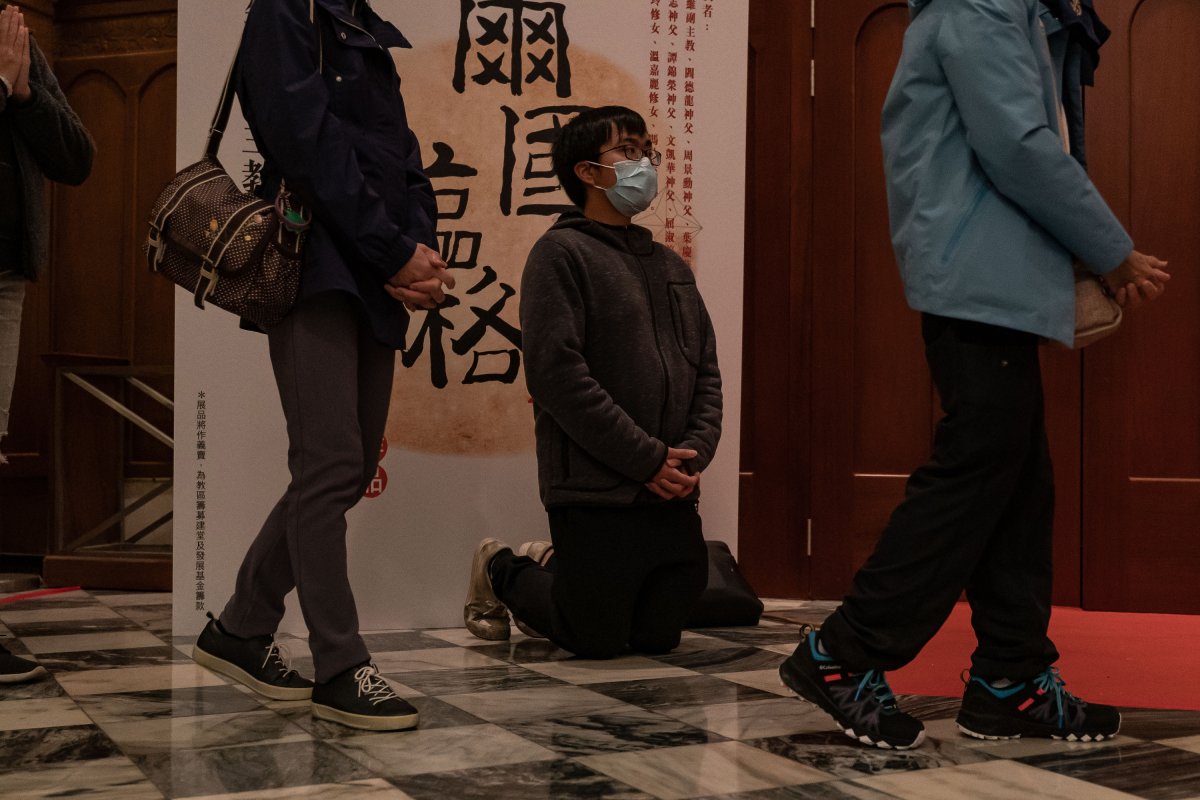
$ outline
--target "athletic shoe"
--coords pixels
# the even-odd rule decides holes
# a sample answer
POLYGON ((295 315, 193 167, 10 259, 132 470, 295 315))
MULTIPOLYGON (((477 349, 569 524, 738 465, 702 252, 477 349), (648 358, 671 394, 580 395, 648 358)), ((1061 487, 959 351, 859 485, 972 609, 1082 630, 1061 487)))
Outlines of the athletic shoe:
POLYGON ((328 682, 316 684, 312 693, 312 713, 314 717, 362 730, 383 731, 404 730, 417 727, 419 712, 406 701, 397 696, 389 684, 381 677, 373 664, 365 663, 344 671, 328 682))
POLYGON ((284 660, 286 655, 271 635, 249 638, 237 637, 225 631, 215 617, 209 612, 209 621, 193 648, 193 661, 214 672, 237 681, 265 697, 277 700, 306 700, 312 696, 313 682, 302 677, 284 660))
POLYGON ((836 662, 833 657, 820 652, 818 646, 818 634, 814 631, 805 636, 791 656, 780 665, 779 672, 784 685, 803 698, 815 704, 831 716, 848 737, 865 744, 885 749, 905 750, 921 745, 925 735, 922 723, 899 709, 882 671, 875 670, 859 673, 851 673, 836 662))
POLYGON ((45 668, 33 661, 16 656, 0 644, 0 684, 15 684, 29 681, 47 674, 45 668))
POLYGON ((965 734, 979 739, 1011 739, 1027 736, 1086 742, 1099 741, 1115 736, 1120 729, 1121 714, 1111 706, 1088 703, 1068 693, 1056 667, 1050 667, 1033 678, 999 688, 978 677, 971 677, 967 684, 957 721, 959 729, 965 734))
POLYGON ((489 568, 492 560, 499 552, 509 547, 492 537, 482 541, 476 551, 471 567, 468 593, 464 607, 464 619, 467 629, 478 638, 493 641, 508 640, 511 634, 508 610, 495 594, 491 580, 489 568))

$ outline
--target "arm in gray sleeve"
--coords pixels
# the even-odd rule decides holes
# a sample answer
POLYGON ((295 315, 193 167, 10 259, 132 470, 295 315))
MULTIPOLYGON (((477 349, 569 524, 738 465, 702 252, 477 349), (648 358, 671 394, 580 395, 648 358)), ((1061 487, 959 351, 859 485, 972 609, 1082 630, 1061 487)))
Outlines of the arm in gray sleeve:
POLYGON ((683 440, 675 447, 695 450, 699 454, 687 464, 694 474, 706 470, 714 457, 721 433, 723 406, 721 377, 718 365, 715 333, 708 313, 701 300, 702 319, 705 329, 705 343, 697 373, 686 431, 683 440))
POLYGON ((71 107, 40 48, 31 40, 30 86, 32 97, 27 104, 18 104, 10 99, 9 109, 15 130, 45 177, 53 181, 70 185, 81 185, 90 174, 95 150, 94 142, 77 114, 71 107))

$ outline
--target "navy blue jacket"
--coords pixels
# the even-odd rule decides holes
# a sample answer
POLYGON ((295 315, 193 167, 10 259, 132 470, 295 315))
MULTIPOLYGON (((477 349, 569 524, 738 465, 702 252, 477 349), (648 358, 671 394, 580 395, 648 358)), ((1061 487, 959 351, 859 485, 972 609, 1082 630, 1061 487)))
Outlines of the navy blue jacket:
POLYGON ((437 207, 431 184, 423 171, 419 144, 409 127, 398 76, 388 48, 411 46, 398 29, 378 16, 363 0, 316 0, 316 26, 309 22, 309 0, 256 0, 249 13, 239 53, 237 91, 242 110, 264 161, 261 196, 274 199, 281 179, 312 212, 314 222, 305 247, 300 297, 328 291, 345 291, 360 299, 378 340, 402 350, 408 323, 407 310, 384 291, 384 285, 411 257, 419 242, 435 248, 437 207))

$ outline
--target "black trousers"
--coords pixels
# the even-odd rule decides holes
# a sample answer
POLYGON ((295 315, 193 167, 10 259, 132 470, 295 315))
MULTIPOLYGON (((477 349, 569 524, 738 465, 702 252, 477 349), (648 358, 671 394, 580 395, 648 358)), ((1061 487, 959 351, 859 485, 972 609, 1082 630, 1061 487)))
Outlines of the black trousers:
POLYGON ((944 623, 965 588, 972 611, 972 624, 979 644, 972 657, 972 673, 988 679, 1030 677, 1057 660, 1059 654, 1047 636, 1050 613, 1052 573, 1053 474, 1045 428, 1044 403, 1037 339, 1033 334, 926 314, 922 321, 926 355, 945 415, 936 430, 932 459, 909 477, 904 502, 895 510, 872 555, 856 575, 850 593, 822 627, 822 643, 850 670, 897 669, 912 660, 944 623))
POLYGON ((359 501, 375 474, 391 396, 395 351, 375 340, 368 323, 350 296, 339 293, 323 293, 302 300, 268 335, 271 360, 287 426, 290 484, 266 520, 240 566, 234 593, 220 617, 223 626, 236 636, 251 637, 274 633, 283 615, 285 596, 296 587, 314 661, 317 681, 324 682, 370 657, 359 631, 359 620, 347 573, 346 514, 359 501))
POLYGON ((675 648, 693 604, 707 586, 707 561, 700 517, 693 503, 673 502, 646 506, 614 507, 571 506, 549 509, 549 522, 555 551, 551 570, 504 550, 491 563, 492 586, 516 617, 564 649, 583 657, 601 659, 619 655, 626 647, 641 653, 662 654, 675 648))

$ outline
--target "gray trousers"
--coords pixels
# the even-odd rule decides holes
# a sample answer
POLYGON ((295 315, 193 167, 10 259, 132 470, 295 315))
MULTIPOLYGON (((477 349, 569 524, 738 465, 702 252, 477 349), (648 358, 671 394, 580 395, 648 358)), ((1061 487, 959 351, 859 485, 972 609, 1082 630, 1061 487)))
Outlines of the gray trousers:
POLYGON ((219 618, 227 631, 243 638, 273 634, 284 614, 284 597, 296 587, 314 661, 317 682, 324 682, 370 658, 361 634, 347 570, 345 514, 356 504, 375 475, 391 394, 396 351, 376 341, 354 299, 342 293, 324 293, 302 300, 288 316, 268 333, 271 361, 287 425, 290 484, 266 520, 240 567, 234 593, 219 618))
MULTIPOLYGON (((14 271, 0 271, 0 446, 8 431, 9 413, 17 369, 23 305, 27 282, 25 278, 14 271)), ((0 464, 7 463, 2 452, 0 452, 0 464)))

